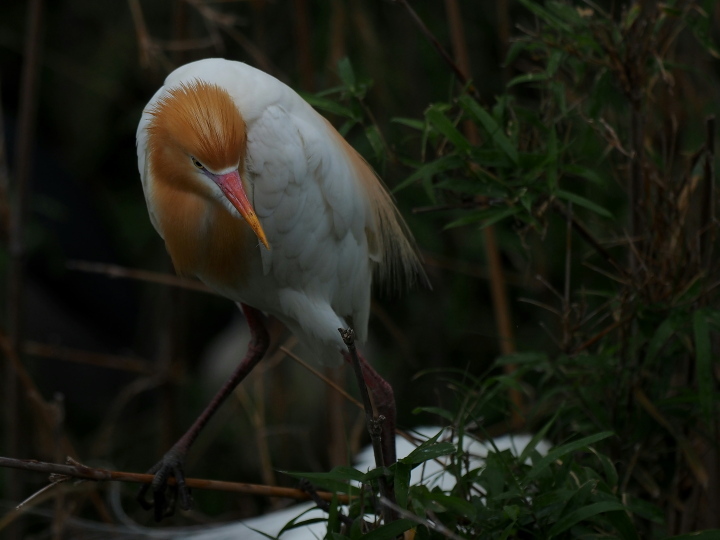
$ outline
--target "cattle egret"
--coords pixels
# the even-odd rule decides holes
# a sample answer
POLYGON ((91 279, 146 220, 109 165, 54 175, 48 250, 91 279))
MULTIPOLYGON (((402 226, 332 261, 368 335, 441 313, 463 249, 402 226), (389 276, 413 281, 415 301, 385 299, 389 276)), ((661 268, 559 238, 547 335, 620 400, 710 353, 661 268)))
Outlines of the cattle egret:
MULTIPOLYGON (((264 328, 263 313, 274 316, 294 332, 320 362, 331 362, 348 352, 337 329, 353 327, 358 344, 366 340, 373 277, 395 289, 425 277, 411 235, 387 191, 367 163, 328 122, 289 87, 274 78, 243 63, 219 59, 206 59, 182 66, 171 73, 143 111, 137 133, 138 164, 151 222, 164 240, 177 273, 194 276, 241 307, 251 328, 252 340, 245 358, 192 426, 149 472, 154 475, 152 504, 144 500, 147 485, 138 496, 146 508, 154 507, 157 520, 167 511, 166 483, 174 475, 181 508, 188 509, 191 501, 181 469, 188 449, 215 410, 259 361, 268 347, 268 335, 264 328)), ((378 413, 386 417, 383 427, 384 462, 394 462, 394 398, 390 386, 362 359, 363 374, 378 413)))

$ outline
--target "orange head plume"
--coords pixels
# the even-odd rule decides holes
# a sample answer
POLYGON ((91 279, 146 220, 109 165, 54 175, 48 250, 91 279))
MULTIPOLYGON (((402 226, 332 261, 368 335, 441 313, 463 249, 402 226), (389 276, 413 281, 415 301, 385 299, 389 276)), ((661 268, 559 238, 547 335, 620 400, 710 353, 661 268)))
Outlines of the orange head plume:
POLYGON ((247 147, 247 140, 245 122, 229 94, 217 85, 198 80, 190 84, 184 84, 169 90, 151 112, 153 118, 148 128, 148 146, 156 178, 159 182, 172 182, 179 189, 198 193, 211 199, 215 198, 214 189, 206 182, 198 181, 198 173, 208 179, 220 189, 227 200, 248 224, 265 247, 269 249, 269 243, 246 192, 241 173, 247 147))

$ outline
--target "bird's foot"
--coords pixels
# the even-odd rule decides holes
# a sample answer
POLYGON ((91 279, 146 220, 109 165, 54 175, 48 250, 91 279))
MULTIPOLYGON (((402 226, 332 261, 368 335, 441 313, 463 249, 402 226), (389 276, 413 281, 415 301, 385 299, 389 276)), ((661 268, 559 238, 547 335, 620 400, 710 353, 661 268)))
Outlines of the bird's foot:
POLYGON ((181 509, 189 510, 192 504, 192 498, 189 489, 186 484, 183 469, 186 454, 186 450, 176 445, 167 452, 161 460, 148 470, 146 474, 154 474, 154 478, 151 484, 144 484, 138 493, 137 499, 141 506, 146 510, 154 509, 154 516, 157 523, 165 517, 173 515, 178 499, 181 509), (152 503, 146 499, 146 494, 152 487, 153 497, 152 503), (176 482, 172 485, 168 485, 168 480, 172 476, 176 482))

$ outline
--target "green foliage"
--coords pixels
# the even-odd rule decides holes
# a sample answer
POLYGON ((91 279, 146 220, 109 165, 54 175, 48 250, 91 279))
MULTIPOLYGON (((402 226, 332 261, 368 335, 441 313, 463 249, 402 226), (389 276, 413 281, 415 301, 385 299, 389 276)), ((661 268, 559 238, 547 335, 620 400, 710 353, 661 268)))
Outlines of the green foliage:
MULTIPOLYGON (((354 494, 356 499, 344 510, 355 523, 348 531, 332 524, 334 506, 329 518, 329 537, 338 539, 359 538, 391 539, 405 530, 415 528, 415 538, 576 538, 590 534, 632 539, 638 537, 631 518, 636 514, 655 521, 662 520, 658 508, 634 500, 624 501, 618 490, 618 474, 612 461, 596 449, 595 445, 613 436, 610 432, 599 433, 557 446, 542 456, 536 446, 555 420, 547 424, 519 455, 495 447, 491 438, 484 447, 469 432, 475 418, 491 412, 497 406, 489 397, 501 395, 506 386, 499 378, 474 379, 466 376, 464 380, 449 379, 448 383, 463 390, 458 396, 464 416, 456 417, 451 432, 441 430, 387 470, 373 469, 366 473, 347 467, 339 467, 327 474, 291 473, 296 477, 310 479, 317 486, 354 494), (392 478, 401 519, 388 525, 373 527, 374 514, 383 502, 376 500, 378 492, 377 480, 382 474, 392 478), (444 491, 436 484, 437 478, 430 474, 422 484, 410 485, 410 471, 417 468, 421 470, 432 460, 441 460, 444 474, 453 478, 451 491, 444 491), (350 481, 367 485, 360 497, 350 481), (362 536, 359 523, 363 523, 367 534, 362 536)), ((449 410, 437 408, 433 413, 445 418, 454 414, 449 410)))
MULTIPOLYGON (((706 457, 717 452, 718 370, 715 349, 720 333, 717 287, 720 271, 714 210, 715 122, 698 119, 699 105, 683 97, 683 89, 708 84, 682 57, 689 49, 710 59, 719 57, 709 26, 713 7, 709 2, 630 4, 609 14, 595 3, 520 0, 534 21, 509 48, 507 66, 523 66, 508 79, 505 92, 491 99, 474 94, 469 84, 449 100, 429 104, 422 118, 395 118, 393 123, 409 132, 416 147, 398 151, 397 159, 411 170, 394 192, 419 186, 431 204, 443 210, 445 229, 478 231, 488 227, 518 238, 536 258, 557 256, 566 262, 540 278, 547 290, 528 299, 557 346, 541 350, 528 349, 500 358, 481 386, 454 381, 452 388, 467 397, 455 410, 430 405, 417 409, 463 427, 461 418, 483 419, 476 426, 504 420, 509 414, 507 391, 521 391, 531 403, 525 412, 529 426, 561 444, 547 455, 491 453, 482 468, 461 473, 459 449, 446 469, 456 474, 457 486, 452 493, 441 493, 422 486, 408 486, 409 466, 418 466, 414 458, 396 465, 395 482, 400 506, 416 516, 466 538, 665 537, 682 531, 665 517, 675 514, 679 500, 692 507, 700 497, 712 507, 706 487, 711 480, 706 457), (564 250, 538 255, 552 238, 563 238, 564 250)), ((351 69, 343 63, 343 88, 333 92, 362 101, 351 69)), ((416 538, 453 536, 420 524, 416 538)), ((366 123, 346 111, 344 115, 358 125, 366 123)))

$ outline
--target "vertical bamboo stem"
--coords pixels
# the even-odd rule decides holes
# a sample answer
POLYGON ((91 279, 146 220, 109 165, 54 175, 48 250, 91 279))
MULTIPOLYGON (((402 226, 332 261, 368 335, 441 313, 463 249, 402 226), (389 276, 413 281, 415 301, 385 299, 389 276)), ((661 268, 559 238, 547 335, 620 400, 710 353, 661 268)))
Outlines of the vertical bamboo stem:
MULTIPOLYGON (((25 258, 26 254, 24 240, 25 224, 30 188, 30 180, 32 169, 32 150, 34 141, 43 15, 43 0, 33 0, 27 4, 27 25, 21 86, 15 167, 15 185, 12 191, 8 237, 9 262, 7 280, 7 331, 9 354, 19 357, 22 343, 23 294, 25 258)), ((5 366, 4 397, 6 437, 6 453, 11 456, 19 456, 21 444, 21 429, 18 376, 10 359, 6 358, 5 366)), ((20 501, 23 488, 20 475, 8 470, 6 474, 6 499, 20 501)), ((22 529, 17 523, 6 530, 6 538, 17 539, 22 538, 22 529)))
MULTIPOLYGON (((488 265, 491 297, 498 330, 499 347, 503 355, 512 354, 515 350, 512 322, 507 290, 502 263, 494 228, 490 226, 483 229, 488 265)), ((465 80, 469 79, 470 71, 470 62, 460 7, 457 0, 446 0, 445 4, 456 63, 465 80)), ((518 390, 510 389, 509 394, 513 407, 511 419, 511 424, 514 429, 520 428, 524 422, 521 412, 523 408, 522 396, 518 390)), ((476 126, 471 122, 467 122, 463 127, 470 144, 479 145, 479 138, 476 126)), ((506 364, 504 369, 506 373, 513 373, 517 368, 515 364, 506 364)))

